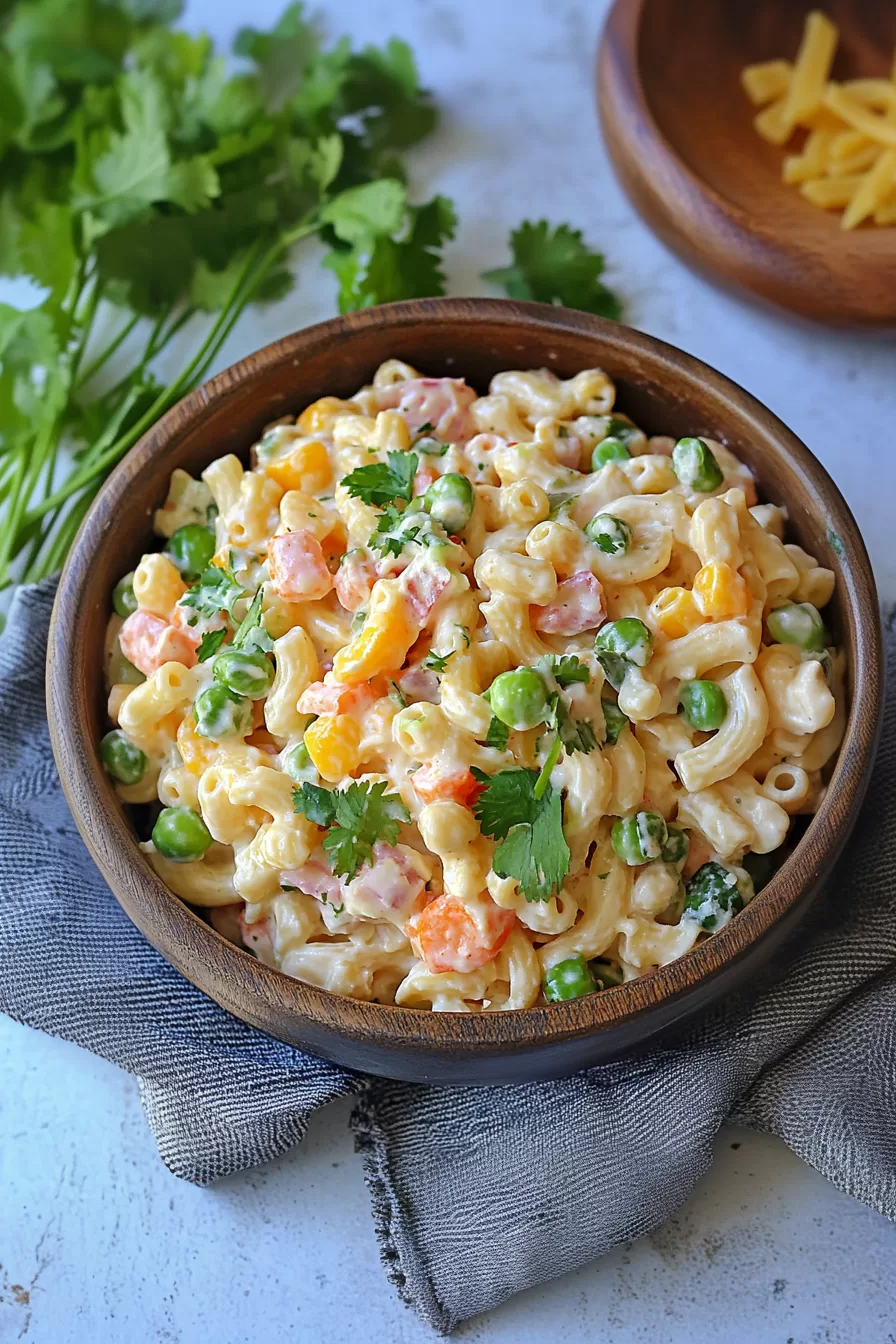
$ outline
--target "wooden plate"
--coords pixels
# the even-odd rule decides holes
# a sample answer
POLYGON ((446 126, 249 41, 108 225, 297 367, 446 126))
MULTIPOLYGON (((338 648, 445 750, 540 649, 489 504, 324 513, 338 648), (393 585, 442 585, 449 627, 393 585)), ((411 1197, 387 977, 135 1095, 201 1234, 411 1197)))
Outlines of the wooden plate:
MULTIPOLYGON (((809 0, 627 0, 616 0, 603 34, 598 60, 598 99, 604 135, 619 178, 644 220, 689 264, 768 303, 822 323, 871 328, 896 327, 896 228, 866 225, 848 233, 840 228, 840 212, 823 212, 779 179, 785 149, 766 144, 752 127, 755 110, 740 86, 740 70, 747 64, 779 57, 795 58, 809 0)), ((825 0, 824 8, 842 34, 833 74, 836 79, 888 75, 896 39, 896 5, 887 0, 825 0)))
POLYGON ((297 332, 251 355, 190 394, 143 437, 106 483, 85 519, 61 577, 50 631, 47 682, 51 735, 60 777, 80 833, 119 902, 148 939, 189 979, 234 1014, 282 1039, 356 1069, 412 1080, 444 1082, 507 1082, 566 1073, 636 1048, 740 984, 754 985, 774 950, 799 921, 848 836, 867 786, 877 737, 882 691, 881 635, 875 587, 861 535, 838 490, 815 458, 775 416, 737 385, 691 356, 619 324, 548 306, 481 299, 431 299, 370 309, 297 332), (113 585, 152 544, 151 513, 164 499, 175 466, 197 474, 213 459, 232 451, 244 457, 265 424, 328 393, 349 397, 389 357, 403 358, 431 375, 463 375, 481 392, 500 369, 549 367, 565 378, 587 367, 602 366, 617 384, 617 404, 649 433, 704 433, 723 440, 755 470, 761 494, 788 505, 793 537, 838 573, 830 615, 836 641, 846 649, 850 673, 850 708, 846 732, 827 795, 794 853, 742 914, 683 958, 629 984, 569 1002, 506 1013, 437 1013, 353 1000, 289 978, 224 939, 164 886, 137 845, 131 824, 99 762, 98 743, 106 728, 101 655, 113 585))

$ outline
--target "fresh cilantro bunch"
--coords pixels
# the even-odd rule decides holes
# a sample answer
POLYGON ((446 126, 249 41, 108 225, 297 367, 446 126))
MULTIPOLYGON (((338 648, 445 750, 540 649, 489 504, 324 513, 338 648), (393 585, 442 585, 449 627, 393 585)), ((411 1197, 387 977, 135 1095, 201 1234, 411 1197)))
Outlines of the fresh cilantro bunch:
POLYGON ((556 304, 597 314, 608 318, 619 319, 622 310, 620 300, 601 280, 605 265, 603 255, 588 248, 580 231, 564 224, 552 229, 546 220, 535 223, 524 221, 511 235, 510 242, 513 260, 510 265, 483 272, 483 278, 501 287, 512 298, 556 304))
POLYGON ((215 49, 209 36, 176 30, 179 0, 23 0, 0 8, 0 274, 31 279, 43 292, 42 302, 26 311, 0 304, 0 588, 17 576, 34 581, 58 567, 103 477, 156 419, 205 376, 246 305, 281 298, 293 287, 292 247, 315 233, 331 248, 325 263, 337 274, 341 310, 399 298, 444 293, 438 250, 455 228, 454 210, 442 196, 422 206, 409 205, 400 155, 434 129, 437 112, 419 82, 411 51, 399 40, 355 52, 347 38, 327 47, 299 4, 292 4, 269 33, 246 27, 236 36, 234 68, 215 49), (188 323, 193 351, 173 381, 164 386, 152 371, 157 357, 188 323), (119 360, 139 336, 137 355, 119 369, 119 360))
POLYGON ((527 901, 547 901, 560 890, 570 867, 570 852, 563 832, 561 795, 548 783, 542 788, 543 780, 537 771, 525 769, 505 769, 490 777, 474 766, 472 774, 485 787, 472 808, 483 833, 499 841, 494 853, 492 866, 497 876, 515 878, 527 901))
POLYGON ((322 847, 329 853, 333 874, 353 878, 360 867, 371 860, 373 845, 379 840, 394 846, 398 836, 400 824, 409 820, 409 812, 396 794, 386 794, 386 782, 372 783, 351 782, 345 789, 331 790, 305 782, 292 792, 295 810, 302 813, 314 824, 328 828, 322 847))

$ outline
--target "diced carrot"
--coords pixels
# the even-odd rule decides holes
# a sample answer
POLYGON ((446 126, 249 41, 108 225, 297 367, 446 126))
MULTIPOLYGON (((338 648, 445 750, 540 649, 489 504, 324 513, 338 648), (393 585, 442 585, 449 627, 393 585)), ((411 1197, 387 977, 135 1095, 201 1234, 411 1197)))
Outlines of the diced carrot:
POLYGON ((411 782, 423 802, 427 804, 437 801, 453 801, 467 807, 471 807, 483 789, 468 768, 446 771, 432 762, 416 770, 411 777, 411 782))
POLYGON ((413 488, 413 495, 416 497, 424 495, 428 489, 439 476, 432 466, 427 465, 419 467, 414 477, 413 488))
POLYGON ((444 893, 407 921, 406 930, 415 950, 431 971, 437 973, 452 971, 467 972, 479 969, 496 955, 517 923, 515 913, 496 906, 487 897, 481 925, 458 899, 444 893))
POLYGON ((270 539, 268 546, 268 558, 273 590, 280 597, 288 601, 315 600, 323 597, 333 588, 333 578, 329 571, 320 542, 310 531, 300 529, 270 539))
POLYGON ((368 706, 374 698, 368 683, 350 686, 338 683, 330 684, 320 681, 309 685, 299 698, 297 707, 300 714, 348 714, 362 710, 368 706))
POLYGON ((365 551, 353 550, 344 555, 334 577, 336 593, 340 603, 346 610, 357 611, 368 602, 371 589, 376 577, 376 571, 372 559, 365 551))
POLYGON ((119 636, 120 646, 125 657, 147 677, 167 662, 178 662, 187 667, 195 666, 196 660, 195 644, 185 631, 170 624, 158 616, 144 610, 139 610, 129 615, 122 626, 119 636))

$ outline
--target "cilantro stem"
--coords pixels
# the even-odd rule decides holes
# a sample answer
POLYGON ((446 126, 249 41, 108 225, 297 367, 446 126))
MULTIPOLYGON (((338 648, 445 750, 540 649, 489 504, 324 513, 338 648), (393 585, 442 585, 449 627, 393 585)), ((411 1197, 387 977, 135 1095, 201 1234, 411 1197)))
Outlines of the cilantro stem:
POLYGON ((561 742, 558 734, 555 739, 534 786, 533 794, 536 800, 540 800, 544 794, 550 782, 551 773, 561 754, 561 742))
POLYGON ((85 352, 102 295, 103 287, 101 282, 97 279, 93 284, 88 298, 84 315, 80 322, 81 331, 78 343, 71 361, 70 372, 71 385, 75 385, 79 368, 85 352))
POLYGON ((79 389, 89 382, 118 350, 142 318, 141 313, 134 313, 103 350, 88 366, 80 375, 75 385, 75 390, 79 389))
MULTIPOLYGON (((70 476, 62 486, 49 497, 26 512, 23 521, 25 525, 57 508, 79 490, 93 481, 109 466, 126 452, 155 421, 181 397, 191 384, 194 376, 206 359, 213 359, 227 333, 221 336, 221 328, 230 318, 229 307, 239 299, 242 286, 258 255, 258 244, 251 249, 246 261, 233 285, 229 296, 199 351, 187 367, 170 386, 162 391, 134 426, 102 452, 93 452, 81 468, 70 476)), ((129 410, 137 389, 132 389, 130 397, 124 400, 129 410)), ((119 413, 118 425, 125 417, 119 413)))

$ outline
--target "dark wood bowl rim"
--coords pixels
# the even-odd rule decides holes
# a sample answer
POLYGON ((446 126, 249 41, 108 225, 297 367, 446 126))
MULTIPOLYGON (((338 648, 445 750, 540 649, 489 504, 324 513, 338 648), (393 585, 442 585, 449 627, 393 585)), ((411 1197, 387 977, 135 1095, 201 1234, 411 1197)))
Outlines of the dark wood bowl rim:
POLYGON ((861 622, 861 606, 877 602, 873 577, 859 530, 837 487, 805 446, 762 404, 719 372, 664 342, 613 322, 546 305, 487 299, 433 299, 392 304, 311 326, 272 343, 225 370, 188 395, 146 434, 110 476, 85 518, 62 573, 50 627, 47 676, 50 735, 63 786, 79 830, 93 858, 127 911, 129 902, 116 889, 116 877, 128 870, 132 903, 147 919, 135 918, 163 954, 188 977, 197 957, 214 976, 230 975, 262 1003, 359 1039, 433 1050, 493 1051, 582 1036, 631 1019, 646 1009, 689 994, 694 985, 716 975, 775 924, 832 863, 849 833, 863 796, 879 724, 882 678, 881 625, 861 622), (640 353, 708 386, 725 399, 734 395, 765 437, 772 436, 793 467, 824 500, 828 526, 835 529, 844 550, 839 579, 856 644, 855 693, 840 754, 824 801, 798 846, 771 881, 736 920, 671 965, 688 971, 688 985, 678 987, 666 966, 628 984, 562 1005, 465 1016, 462 1044, 445 1031, 445 1015, 426 1010, 368 1003, 328 992, 289 977, 227 941, 163 885, 138 847, 106 775, 84 718, 78 715, 66 653, 71 646, 82 592, 94 549, 110 518, 127 518, 127 485, 161 447, 183 437, 194 419, 243 394, 243 385, 262 370, 373 328, 398 330, 441 319, 505 327, 511 366, 513 328, 538 327, 548 347, 552 331, 591 335, 630 358, 640 353))

